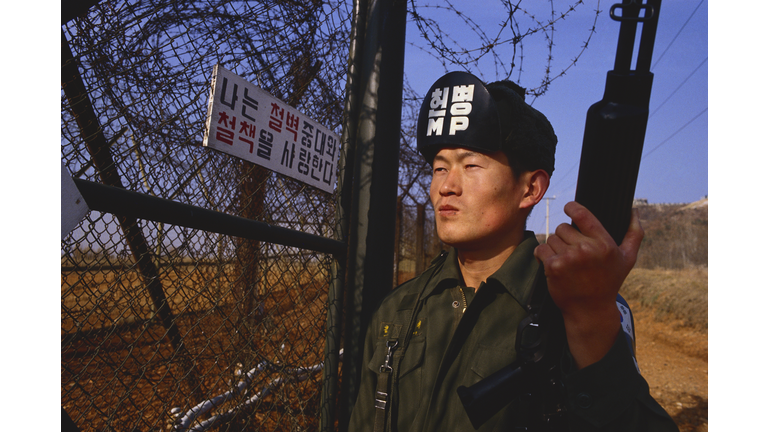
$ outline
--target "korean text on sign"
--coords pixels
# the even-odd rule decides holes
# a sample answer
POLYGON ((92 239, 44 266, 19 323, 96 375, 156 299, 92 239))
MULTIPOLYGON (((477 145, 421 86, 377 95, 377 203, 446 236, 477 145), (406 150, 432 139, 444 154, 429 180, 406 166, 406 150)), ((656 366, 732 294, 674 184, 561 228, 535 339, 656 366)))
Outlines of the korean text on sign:
POLYGON ((274 171, 291 177, 327 192, 332 192, 336 182, 336 157, 339 150, 339 137, 332 131, 254 85, 216 64, 212 81, 212 91, 209 101, 205 135, 203 145, 257 164, 274 171))

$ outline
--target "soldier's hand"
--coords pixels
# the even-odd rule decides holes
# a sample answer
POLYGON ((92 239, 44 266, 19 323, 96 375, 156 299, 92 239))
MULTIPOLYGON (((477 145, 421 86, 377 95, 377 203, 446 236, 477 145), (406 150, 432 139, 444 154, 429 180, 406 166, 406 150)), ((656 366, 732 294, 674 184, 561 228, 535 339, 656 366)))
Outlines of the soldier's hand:
POLYGON ((621 245, 617 245, 595 216, 583 206, 575 202, 569 202, 564 209, 579 230, 568 224, 561 224, 545 243, 536 248, 534 255, 543 263, 551 297, 562 313, 570 350, 578 367, 582 368, 599 360, 608 352, 620 330, 619 313, 616 304, 616 296, 623 282, 635 263, 640 245, 644 234, 636 213, 633 213, 628 231, 621 245))

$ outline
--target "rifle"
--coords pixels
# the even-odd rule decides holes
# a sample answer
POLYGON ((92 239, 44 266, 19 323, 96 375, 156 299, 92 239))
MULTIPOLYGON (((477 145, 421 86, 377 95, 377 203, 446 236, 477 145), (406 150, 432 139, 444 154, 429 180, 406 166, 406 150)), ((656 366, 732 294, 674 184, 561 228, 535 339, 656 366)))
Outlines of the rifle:
POLYGON ((621 21, 618 45, 614 69, 608 72, 603 99, 590 107, 587 113, 575 200, 590 210, 602 224, 617 243, 621 244, 629 224, 649 113, 648 109, 653 78, 650 67, 661 0, 648 0, 646 4, 639 4, 632 0, 624 0, 624 4, 611 6, 611 18, 621 21), (637 24, 642 21, 643 25, 635 70, 630 70, 637 24), (620 6, 624 9, 621 17, 616 17, 615 10, 620 6), (638 17, 640 9, 646 9, 645 17, 638 17))
MULTIPOLYGON (((588 108, 582 148, 575 200, 591 211, 619 245, 628 229, 649 113, 648 108, 653 78, 650 68, 661 0, 623 0, 622 4, 614 4, 610 10, 611 19, 621 22, 614 69, 608 72, 603 99, 588 108), (638 24, 643 23, 635 70, 630 70, 638 24), (621 16, 615 12, 621 8, 621 16)), ((525 334, 535 334, 537 341, 525 344, 530 348, 518 352, 518 360, 470 387, 460 386, 457 391, 471 422, 476 429, 515 399, 530 397, 533 392, 549 392, 545 397, 551 397, 551 389, 531 388, 552 382, 550 376, 535 382, 528 378, 533 373, 545 374, 555 372, 559 358, 558 315, 550 312, 554 306, 545 289, 543 293, 533 294, 546 298, 529 309, 529 316, 518 329, 517 339, 531 338, 525 334)), ((540 412, 545 422, 550 422, 562 413, 540 412)))

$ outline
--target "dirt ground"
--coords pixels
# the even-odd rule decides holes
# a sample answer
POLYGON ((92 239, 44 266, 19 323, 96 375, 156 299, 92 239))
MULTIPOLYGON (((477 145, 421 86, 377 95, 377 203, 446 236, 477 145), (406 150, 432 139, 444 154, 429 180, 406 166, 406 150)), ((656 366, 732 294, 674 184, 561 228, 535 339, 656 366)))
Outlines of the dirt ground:
POLYGON ((708 432, 708 333, 682 326, 679 322, 669 321, 661 322, 654 320, 652 311, 629 302, 635 316, 637 356, 641 372, 649 384, 651 394, 666 410, 673 418, 682 432, 708 432))

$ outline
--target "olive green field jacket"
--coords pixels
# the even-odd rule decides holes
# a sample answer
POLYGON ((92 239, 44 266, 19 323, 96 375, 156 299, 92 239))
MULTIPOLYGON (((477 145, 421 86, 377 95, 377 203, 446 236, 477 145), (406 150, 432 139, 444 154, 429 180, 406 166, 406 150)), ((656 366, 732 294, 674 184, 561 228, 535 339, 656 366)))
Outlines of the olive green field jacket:
MULTIPOLYGON (((380 304, 373 316, 365 340, 360 386, 348 429, 352 432, 373 432, 377 384, 383 366, 387 361, 387 341, 398 340, 400 345, 391 350, 390 364, 397 360, 398 366, 390 378, 386 430, 405 432, 452 431, 475 431, 456 392, 459 386, 470 386, 516 360, 515 342, 518 324, 527 314, 524 307, 533 287, 540 264, 532 254, 538 243, 532 232, 526 232, 525 238, 499 270, 475 291, 463 286, 455 249, 450 250, 443 260, 426 271, 428 275, 411 280, 392 291, 380 304), (405 336, 408 328, 403 317, 409 317, 411 334, 406 346, 405 336)), ((575 431, 678 431, 677 426, 659 404, 650 396, 648 384, 639 373, 629 345, 623 337, 618 338, 607 355, 597 363, 576 371, 566 345, 562 349, 561 372, 566 424, 561 429, 575 431)), ((479 431, 514 431, 525 415, 516 404, 510 404, 479 427, 479 431)))

